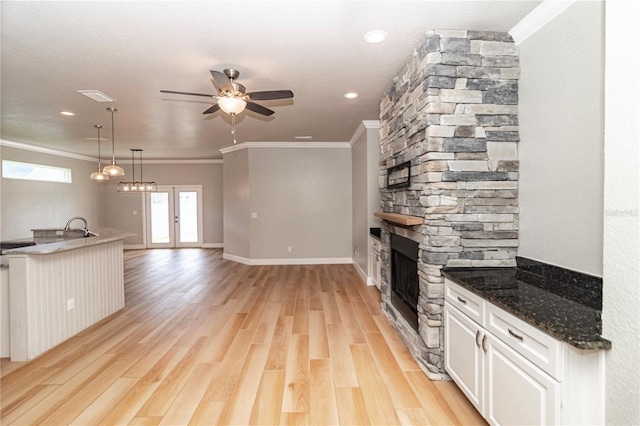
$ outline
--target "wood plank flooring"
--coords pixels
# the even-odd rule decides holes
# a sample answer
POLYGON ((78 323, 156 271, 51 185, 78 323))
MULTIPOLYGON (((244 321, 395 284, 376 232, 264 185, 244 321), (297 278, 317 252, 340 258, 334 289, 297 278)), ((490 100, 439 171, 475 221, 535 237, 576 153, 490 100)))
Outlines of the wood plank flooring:
POLYGON ((247 266, 221 259, 221 249, 164 249, 125 251, 125 308, 30 362, 19 363, 1 359, 1 424, 147 425, 151 424, 370 425, 486 424, 452 382, 432 382, 421 371, 382 314, 378 289, 365 286, 352 265, 247 266))

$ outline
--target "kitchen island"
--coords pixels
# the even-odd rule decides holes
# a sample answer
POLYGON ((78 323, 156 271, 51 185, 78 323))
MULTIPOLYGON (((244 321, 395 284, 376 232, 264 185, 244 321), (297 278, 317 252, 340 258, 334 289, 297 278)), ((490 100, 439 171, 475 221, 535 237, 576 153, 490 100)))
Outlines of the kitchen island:
POLYGON ((93 232, 98 235, 84 238, 62 239, 58 241, 32 245, 3 251, 9 265, 9 294, 11 361, 27 361, 32 359, 124 307, 123 239, 135 234, 110 228, 94 228, 93 232))

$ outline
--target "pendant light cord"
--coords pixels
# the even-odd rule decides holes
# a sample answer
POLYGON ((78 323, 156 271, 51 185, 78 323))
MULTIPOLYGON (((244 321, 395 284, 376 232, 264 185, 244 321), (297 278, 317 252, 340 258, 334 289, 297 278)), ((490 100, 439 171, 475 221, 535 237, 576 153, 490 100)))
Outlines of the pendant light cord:
POLYGON ((114 112, 115 112, 112 108, 111 112, 112 132, 112 164, 115 164, 115 138, 114 119, 114 112))
POLYGON ((101 162, 101 158, 100 139, 100 127, 97 127, 100 125, 96 125, 98 132, 98 172, 100 172, 102 171, 101 162))

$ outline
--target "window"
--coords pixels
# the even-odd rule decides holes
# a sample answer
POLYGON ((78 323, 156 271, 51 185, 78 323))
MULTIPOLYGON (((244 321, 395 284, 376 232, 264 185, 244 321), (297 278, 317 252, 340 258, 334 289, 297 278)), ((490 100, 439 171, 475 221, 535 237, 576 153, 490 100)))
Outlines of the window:
POLYGON ((31 180, 64 183, 72 183, 72 178, 71 169, 67 168, 27 163, 6 160, 2 160, 2 178, 12 179, 31 180))

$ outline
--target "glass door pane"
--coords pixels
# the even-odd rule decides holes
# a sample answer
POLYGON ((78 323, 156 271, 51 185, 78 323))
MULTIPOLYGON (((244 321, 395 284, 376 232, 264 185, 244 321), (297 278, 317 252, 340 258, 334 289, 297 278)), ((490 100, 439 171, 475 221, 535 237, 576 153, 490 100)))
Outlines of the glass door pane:
POLYGON ((148 204, 147 213, 147 232, 148 238, 147 243, 147 247, 174 247, 174 223, 173 188, 169 187, 158 188, 158 192, 147 193, 147 200, 148 204))
POLYGON ((203 243, 203 224, 202 187, 198 185, 171 186, 170 185, 158 186, 157 192, 147 193, 146 222, 146 247, 153 248, 196 247, 201 247, 203 243))
POLYGON ((179 218, 179 243, 193 243, 198 242, 198 201, 197 192, 193 191, 178 191, 178 195, 177 199, 178 203, 177 209, 179 218))

